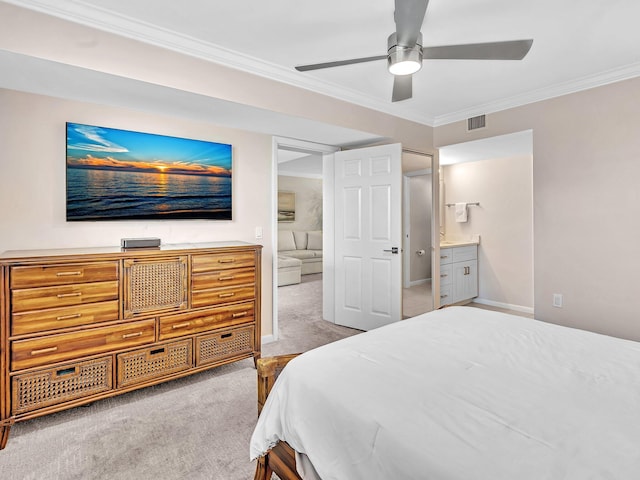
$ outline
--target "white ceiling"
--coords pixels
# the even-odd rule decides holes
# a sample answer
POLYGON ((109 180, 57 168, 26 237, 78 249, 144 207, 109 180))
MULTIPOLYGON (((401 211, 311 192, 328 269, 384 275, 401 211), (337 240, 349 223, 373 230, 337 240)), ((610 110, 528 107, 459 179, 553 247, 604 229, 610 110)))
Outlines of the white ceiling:
POLYGON ((292 69, 297 65, 385 54, 387 36, 394 31, 394 0, 326 0, 315 2, 292 0, 175 1, 171 0, 6 0, 13 3, 116 33, 199 56, 237 68, 306 88, 429 125, 438 125, 640 75, 640 30, 637 26, 640 4, 637 0, 430 0, 422 30, 425 46, 533 38, 535 43, 523 61, 428 60, 414 77, 414 98, 391 104, 392 77, 387 71, 384 61, 373 62, 302 73, 292 69))

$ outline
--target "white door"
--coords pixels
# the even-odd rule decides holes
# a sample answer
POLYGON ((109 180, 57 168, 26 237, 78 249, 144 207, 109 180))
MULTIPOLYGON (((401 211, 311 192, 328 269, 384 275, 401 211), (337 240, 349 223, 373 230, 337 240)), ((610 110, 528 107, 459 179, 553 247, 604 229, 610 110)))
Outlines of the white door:
POLYGON ((400 144, 387 145, 339 152, 335 153, 335 251, 335 323, 362 330, 368 330, 400 320, 402 308, 401 247, 401 184, 402 176, 400 144))

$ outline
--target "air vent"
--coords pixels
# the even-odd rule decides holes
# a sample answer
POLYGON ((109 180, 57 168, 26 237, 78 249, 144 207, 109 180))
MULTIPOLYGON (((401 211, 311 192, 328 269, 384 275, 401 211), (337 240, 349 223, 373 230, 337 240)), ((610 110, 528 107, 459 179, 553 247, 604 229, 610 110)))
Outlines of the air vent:
POLYGON ((468 131, 469 131, 486 127, 486 116, 484 115, 479 115, 481 116, 471 117, 473 118, 468 118, 467 123, 468 121, 468 131))

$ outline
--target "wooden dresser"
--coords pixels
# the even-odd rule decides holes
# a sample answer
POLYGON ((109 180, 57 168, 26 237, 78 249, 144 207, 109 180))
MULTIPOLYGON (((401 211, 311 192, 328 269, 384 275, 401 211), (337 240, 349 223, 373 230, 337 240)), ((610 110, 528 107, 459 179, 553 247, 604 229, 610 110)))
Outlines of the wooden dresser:
POLYGON ((260 308, 261 246, 240 242, 219 243, 172 245, 146 249, 95 248, 4 252, 0 257, 0 450, 6 446, 10 427, 16 422, 66 409, 250 357, 260 358, 260 308))

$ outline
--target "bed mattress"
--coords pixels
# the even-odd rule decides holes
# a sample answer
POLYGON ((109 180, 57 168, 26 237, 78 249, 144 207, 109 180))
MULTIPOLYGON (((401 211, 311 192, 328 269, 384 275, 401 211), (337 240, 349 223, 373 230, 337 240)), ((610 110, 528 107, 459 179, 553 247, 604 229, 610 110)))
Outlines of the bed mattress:
POLYGON ((299 472, 303 478, 340 479, 537 480, 640 479, 640 343, 633 342, 520 317, 468 307, 450 307, 361 334, 307 352, 290 362, 278 379, 266 403, 252 437, 250 449, 251 459, 260 456, 281 439, 309 460, 316 471, 299 472))

